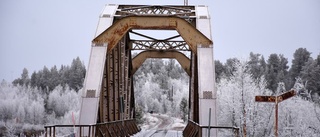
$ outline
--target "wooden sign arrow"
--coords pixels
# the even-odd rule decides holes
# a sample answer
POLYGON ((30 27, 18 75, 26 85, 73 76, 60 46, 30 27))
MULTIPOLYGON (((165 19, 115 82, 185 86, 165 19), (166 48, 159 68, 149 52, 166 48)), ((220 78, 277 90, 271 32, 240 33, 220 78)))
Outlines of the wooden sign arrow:
POLYGON ((258 102, 275 102, 277 101, 278 103, 283 101, 297 94, 296 93, 294 90, 290 90, 290 91, 278 96, 255 96, 255 101, 258 102))
POLYGON ((290 90, 290 91, 278 96, 277 99, 278 102, 280 102, 292 97, 296 95, 296 92, 294 90, 290 90))
POLYGON ((278 137, 278 103, 283 101, 287 99, 296 95, 296 92, 293 90, 291 90, 287 92, 278 96, 255 96, 255 101, 258 102, 274 102, 275 104, 275 127, 274 134, 275 132, 275 137, 278 137))

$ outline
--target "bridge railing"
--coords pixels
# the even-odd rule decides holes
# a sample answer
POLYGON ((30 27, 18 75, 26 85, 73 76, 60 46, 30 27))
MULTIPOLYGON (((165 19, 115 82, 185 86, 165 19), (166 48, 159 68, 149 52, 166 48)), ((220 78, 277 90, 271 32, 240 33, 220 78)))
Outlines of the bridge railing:
POLYGON ((193 121, 189 120, 188 123, 183 132, 183 136, 186 137, 202 137, 202 129, 227 129, 232 130, 235 137, 239 137, 239 128, 237 127, 218 126, 206 126, 200 125, 197 123, 193 121))
POLYGON ((129 136, 134 134, 140 131, 140 130, 137 126, 134 119, 130 119, 132 120, 116 121, 103 123, 99 123, 91 125, 57 125, 45 126, 45 137, 56 137, 57 135, 56 133, 59 128, 74 128, 75 133, 70 133, 69 137, 70 136, 89 137, 96 137, 94 136, 103 137, 123 136, 129 136))

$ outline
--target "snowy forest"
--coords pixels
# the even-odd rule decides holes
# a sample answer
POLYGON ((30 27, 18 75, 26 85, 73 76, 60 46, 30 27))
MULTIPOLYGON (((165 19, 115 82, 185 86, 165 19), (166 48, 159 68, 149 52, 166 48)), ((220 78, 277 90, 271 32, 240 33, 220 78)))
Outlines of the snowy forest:
MULTIPOLYGON (((281 54, 271 54, 266 59, 260 54, 252 53, 246 58, 231 58, 223 62, 215 60, 216 85, 218 100, 218 125, 223 126, 231 126, 240 127, 241 137, 245 134, 250 137, 261 136, 273 136, 274 114, 274 103, 258 103, 253 100, 256 95, 277 95, 294 88, 299 94, 294 97, 284 101, 279 104, 279 136, 304 136, 313 137, 320 135, 320 102, 319 98, 320 92, 320 52, 315 59, 311 57, 311 52, 304 48, 299 48, 293 54, 293 59, 289 65, 288 59, 281 54)), ((78 119, 83 83, 86 72, 86 68, 83 62, 78 57, 72 60, 71 65, 62 65, 58 69, 56 65, 48 69, 45 65, 42 70, 35 71, 30 75, 28 69, 23 69, 21 77, 9 82, 3 79, 0 84, 0 136, 10 136, 38 134, 43 131, 44 125, 61 124, 74 124, 72 119, 78 119)), ((170 116, 177 117, 187 120, 188 108, 189 77, 174 59, 147 59, 144 63, 134 75, 134 86, 137 117, 140 123, 143 123, 143 114, 150 112, 166 114, 170 116)), ((220 130, 219 136, 232 136, 230 131, 220 130)))

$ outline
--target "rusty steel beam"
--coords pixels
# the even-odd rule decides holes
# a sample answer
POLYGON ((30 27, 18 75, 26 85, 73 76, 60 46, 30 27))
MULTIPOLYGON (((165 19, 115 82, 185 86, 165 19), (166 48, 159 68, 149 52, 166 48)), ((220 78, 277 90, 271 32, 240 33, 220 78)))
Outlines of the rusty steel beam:
POLYGON ((133 75, 143 63, 147 58, 174 58, 178 61, 181 66, 186 72, 190 77, 190 59, 189 59, 183 54, 179 52, 175 51, 168 51, 164 52, 158 51, 145 51, 143 52, 142 52, 135 57, 133 58, 132 63, 133 67, 132 70, 132 74, 130 75, 133 75))
POLYGON ((114 65, 113 61, 114 63, 113 56, 113 52, 109 52, 111 53, 107 55, 108 59, 107 66, 109 67, 107 67, 108 87, 108 99, 109 97, 108 102, 108 110, 109 116, 107 120, 108 121, 115 121, 114 116, 114 97, 113 99, 114 90, 113 86, 114 82, 114 76, 113 78, 114 73, 112 72, 114 72, 113 63, 114 65))
POLYGON ((119 62, 120 64, 119 57, 119 50, 120 46, 119 45, 121 43, 120 41, 118 45, 117 43, 118 46, 114 48, 114 76, 115 80, 114 85, 114 102, 115 116, 115 120, 119 120, 120 119, 119 116, 120 115, 119 110, 119 62))
POLYGON ((124 89, 125 79, 124 73, 125 69, 125 47, 126 37, 122 37, 124 38, 119 42, 119 112, 120 116, 119 120, 123 120, 124 118, 124 111, 123 113, 124 107, 123 109, 124 105, 124 99, 123 97, 125 93, 124 89))
POLYGON ((185 20, 181 18, 177 17, 165 16, 128 16, 130 17, 125 17, 119 20, 103 32, 92 41, 94 45, 101 45, 104 43, 108 43, 108 52, 110 52, 117 44, 122 37, 131 29, 143 29, 164 30, 176 30, 187 43, 192 51, 197 54, 197 46, 200 45, 203 47, 209 47, 213 45, 213 42, 198 30, 185 20))
POLYGON ((123 103, 124 103, 123 109, 124 109, 123 119, 129 119, 128 112, 128 108, 127 110, 128 105, 126 104, 128 104, 128 100, 127 96, 129 93, 128 88, 129 72, 129 59, 128 55, 130 55, 127 53, 130 53, 127 47, 129 46, 127 44, 129 43, 127 39, 129 37, 127 37, 125 41, 124 50, 123 48, 124 52, 124 58, 123 56, 124 62, 124 76, 123 74, 124 78, 124 86, 123 84, 124 91, 122 96, 124 101, 123 103))

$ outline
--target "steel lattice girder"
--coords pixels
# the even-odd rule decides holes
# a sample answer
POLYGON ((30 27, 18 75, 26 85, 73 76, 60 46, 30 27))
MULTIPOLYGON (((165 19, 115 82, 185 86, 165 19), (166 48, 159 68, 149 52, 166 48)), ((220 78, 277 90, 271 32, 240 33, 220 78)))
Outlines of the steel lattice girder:
POLYGON ((168 5, 164 6, 160 5, 119 5, 116 15, 124 16, 131 15, 169 15, 173 15, 181 17, 186 17, 191 18, 189 17, 195 16, 195 7, 193 6, 178 6, 168 5))
POLYGON ((187 45, 185 41, 164 41, 158 40, 160 41, 143 40, 132 40, 131 43, 132 43, 132 47, 131 50, 161 50, 159 51, 168 50, 186 51, 190 51, 188 46, 187 45))
POLYGON ((135 40, 131 39, 130 42, 130 49, 133 50, 161 50, 159 51, 169 50, 188 51, 190 51, 189 47, 185 41, 179 40, 172 40, 176 38, 181 38, 181 36, 179 35, 174 36, 166 38, 167 39, 158 39, 139 33, 132 31, 129 32, 131 33, 150 40, 135 40))
POLYGON ((176 30, 187 43, 190 47, 191 50, 195 53, 197 53, 197 45, 201 45, 203 47, 208 47, 212 46, 213 42, 198 30, 185 20, 181 18, 177 17, 163 16, 132 16, 128 17, 124 17, 115 23, 103 32, 92 41, 96 45, 101 45, 104 43, 108 43, 108 52, 110 52, 116 45, 123 36, 131 29, 143 29, 164 30, 176 30))

